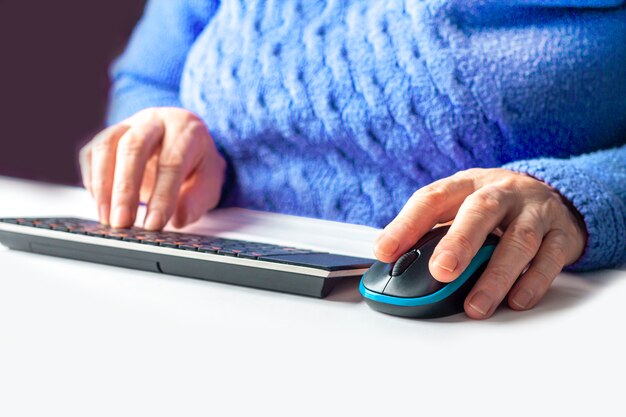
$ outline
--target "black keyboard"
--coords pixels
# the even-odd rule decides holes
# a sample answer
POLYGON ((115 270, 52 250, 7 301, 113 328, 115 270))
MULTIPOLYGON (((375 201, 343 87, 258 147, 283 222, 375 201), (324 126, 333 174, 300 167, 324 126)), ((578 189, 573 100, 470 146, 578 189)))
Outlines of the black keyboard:
POLYGON ((360 276, 373 264, 373 260, 291 247, 248 241, 166 231, 154 232, 135 227, 124 229, 117 229, 102 225, 95 221, 73 218, 1 218, 0 223, 0 242, 13 249, 125 267, 209 280, 318 297, 325 297, 340 278, 360 276))

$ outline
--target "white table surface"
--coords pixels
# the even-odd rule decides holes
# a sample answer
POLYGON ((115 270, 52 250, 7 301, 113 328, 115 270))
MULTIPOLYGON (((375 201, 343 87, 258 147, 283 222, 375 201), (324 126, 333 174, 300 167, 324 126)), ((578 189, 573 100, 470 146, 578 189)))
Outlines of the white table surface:
MULTIPOLYGON (((532 312, 516 313, 503 306, 490 321, 471 321, 463 315, 428 321, 401 319, 374 312, 361 301, 355 280, 344 283, 324 300, 18 252, 0 246, 0 416, 36 416, 333 415, 543 415, 626 415, 626 340, 624 336, 626 309, 626 269, 559 276, 547 297, 532 312)), ((209 215, 190 230, 288 243, 369 257, 376 230, 364 227, 235 209, 209 215)), ((0 216, 71 215, 95 218, 97 212, 86 191, 77 188, 54 186, 0 177, 0 216)))

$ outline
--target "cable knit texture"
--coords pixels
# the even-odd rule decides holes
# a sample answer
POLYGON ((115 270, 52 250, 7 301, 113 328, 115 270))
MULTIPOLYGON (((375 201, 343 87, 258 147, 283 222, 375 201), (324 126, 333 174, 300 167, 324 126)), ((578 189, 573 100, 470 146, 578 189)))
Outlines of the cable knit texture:
POLYGON ((626 170, 626 8, 621 0, 533 0, 297 1, 225 0, 220 4, 206 0, 151 0, 123 56, 115 64, 109 123, 115 123, 141 109, 153 106, 182 106, 202 116, 229 164, 229 177, 221 204, 380 226, 391 221, 415 189, 469 167, 504 167, 527 173, 551 184, 573 203, 585 219, 590 237, 585 254, 572 268, 585 269, 617 265, 626 261, 626 194, 623 183, 626 170), (608 148, 615 148, 590 155, 576 156, 608 148))

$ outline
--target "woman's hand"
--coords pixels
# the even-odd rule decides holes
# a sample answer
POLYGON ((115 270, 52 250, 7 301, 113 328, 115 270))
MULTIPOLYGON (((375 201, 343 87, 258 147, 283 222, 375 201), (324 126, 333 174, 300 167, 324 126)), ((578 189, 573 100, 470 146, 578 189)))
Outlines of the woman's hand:
POLYGON ((181 227, 196 220, 205 212, 218 204, 225 175, 226 163, 217 151, 212 138, 203 122, 191 112, 177 108, 151 108, 139 112, 128 119, 101 132, 80 151, 80 162, 84 186, 89 190, 97 202, 100 222, 120 228, 128 227, 134 224, 139 201, 147 203, 147 213, 144 225, 149 230, 161 230, 171 217, 174 226, 181 227))
POLYGON ((451 282, 463 272, 482 245, 488 234, 498 228, 504 232, 501 239, 485 271, 465 300, 465 312, 470 318, 480 319, 490 317, 508 293, 508 304, 515 310, 529 310, 544 296, 554 279, 563 267, 576 261, 581 255, 586 243, 587 236, 584 223, 553 188, 532 177, 503 169, 470 169, 433 183, 415 192, 398 215, 382 232, 375 244, 375 256, 383 262, 393 262, 415 244, 419 238, 437 224, 454 220, 447 234, 437 246, 428 264, 432 275, 441 282, 451 282))

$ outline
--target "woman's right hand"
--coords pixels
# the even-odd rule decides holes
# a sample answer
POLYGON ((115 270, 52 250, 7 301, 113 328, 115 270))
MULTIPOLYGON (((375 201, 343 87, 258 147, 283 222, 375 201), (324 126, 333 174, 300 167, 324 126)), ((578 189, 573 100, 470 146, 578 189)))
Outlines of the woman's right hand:
POLYGON ((218 152, 211 136, 202 120, 191 112, 178 108, 151 108, 139 112, 125 121, 104 130, 80 150, 80 162, 84 186, 89 190, 97 203, 100 222, 118 228, 130 227, 134 224, 139 201, 147 203, 147 212, 143 227, 149 230, 160 230, 171 219, 174 227, 181 227, 197 220, 207 211, 218 205, 225 177, 226 163, 218 152))

